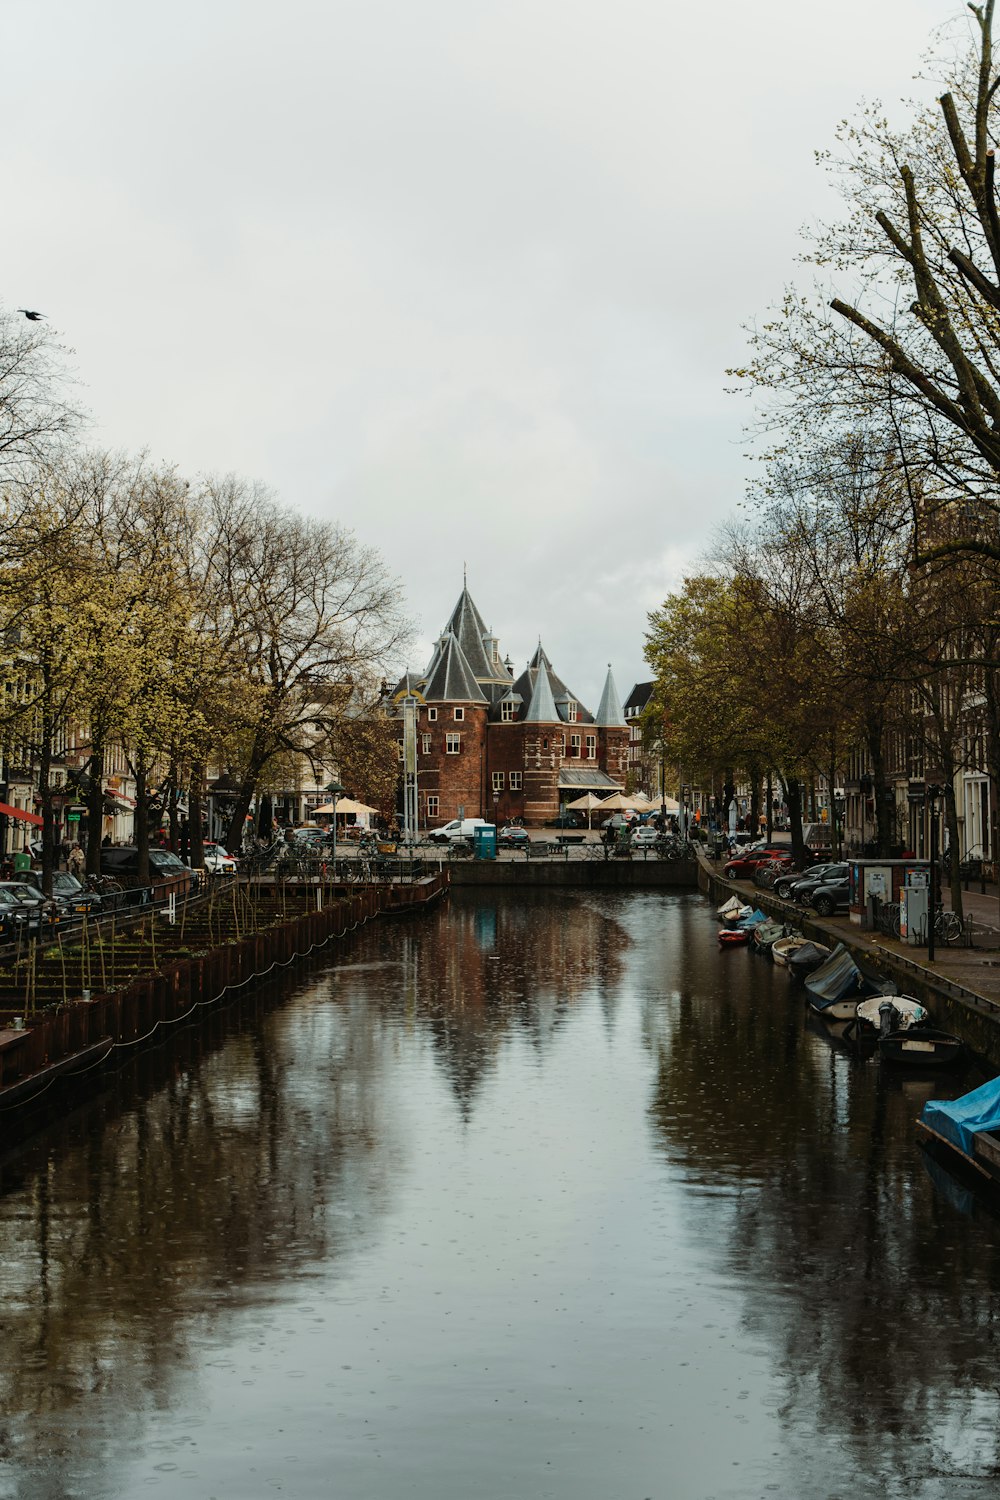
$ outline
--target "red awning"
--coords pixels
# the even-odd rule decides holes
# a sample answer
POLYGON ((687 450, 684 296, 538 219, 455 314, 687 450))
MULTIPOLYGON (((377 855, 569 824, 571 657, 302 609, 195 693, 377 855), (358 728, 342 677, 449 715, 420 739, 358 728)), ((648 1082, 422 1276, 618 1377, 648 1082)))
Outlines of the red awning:
POLYGON ((6 803, 0 802, 0 815, 5 815, 39 826, 43 826, 43 817, 6 803))

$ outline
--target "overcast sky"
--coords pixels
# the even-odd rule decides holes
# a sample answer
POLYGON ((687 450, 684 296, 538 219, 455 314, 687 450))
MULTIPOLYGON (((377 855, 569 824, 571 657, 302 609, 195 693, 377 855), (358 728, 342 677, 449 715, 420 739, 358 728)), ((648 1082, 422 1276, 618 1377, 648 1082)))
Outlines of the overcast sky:
POLYGON ((841 0, 837 7, 782 0, 673 3, 669 0, 271 0, 179 0, 157 7, 107 0, 37 0, 5 9, 3 304, 40 308, 74 350, 96 444, 147 450, 189 473, 234 471, 267 482, 288 505, 347 522, 399 574, 418 636, 408 664, 421 668, 467 577, 474 600, 519 669, 540 637, 560 675, 592 710, 610 661, 622 696, 647 673, 642 654, 647 612, 676 587, 741 497, 747 476, 744 402, 725 393, 725 369, 744 357, 743 323, 761 315, 798 272, 799 231, 834 208, 825 175, 812 161, 861 97, 934 97, 914 75, 937 27, 966 25, 954 0, 841 0))

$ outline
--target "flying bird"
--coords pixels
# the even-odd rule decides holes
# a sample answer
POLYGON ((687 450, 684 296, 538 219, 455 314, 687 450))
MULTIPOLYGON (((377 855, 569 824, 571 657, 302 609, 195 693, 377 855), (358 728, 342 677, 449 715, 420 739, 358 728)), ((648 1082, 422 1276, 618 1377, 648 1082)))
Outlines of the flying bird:
POLYGON ((38 321, 43 319, 46 316, 37 311, 20 308, 16 310, 23 313, 28 320, 33 321, 38 321))

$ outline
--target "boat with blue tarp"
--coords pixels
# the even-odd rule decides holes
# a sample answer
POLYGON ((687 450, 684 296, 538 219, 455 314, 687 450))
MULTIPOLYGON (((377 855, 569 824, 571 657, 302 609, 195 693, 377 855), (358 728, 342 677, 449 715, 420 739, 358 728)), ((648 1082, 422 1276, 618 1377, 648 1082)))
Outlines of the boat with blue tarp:
POLYGON ((956 1099, 934 1099, 926 1103, 917 1122, 918 1128, 927 1140, 942 1143, 986 1179, 1000 1185, 1000 1076, 956 1099))

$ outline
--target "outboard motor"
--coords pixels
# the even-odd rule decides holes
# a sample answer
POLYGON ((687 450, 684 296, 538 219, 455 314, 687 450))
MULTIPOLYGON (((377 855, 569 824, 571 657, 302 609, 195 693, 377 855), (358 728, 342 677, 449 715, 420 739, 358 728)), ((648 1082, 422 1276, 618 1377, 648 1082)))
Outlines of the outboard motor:
POLYGON ((885 1036, 891 1033, 895 1028, 896 1012, 892 999, 886 998, 879 1004, 880 1036, 885 1036))

